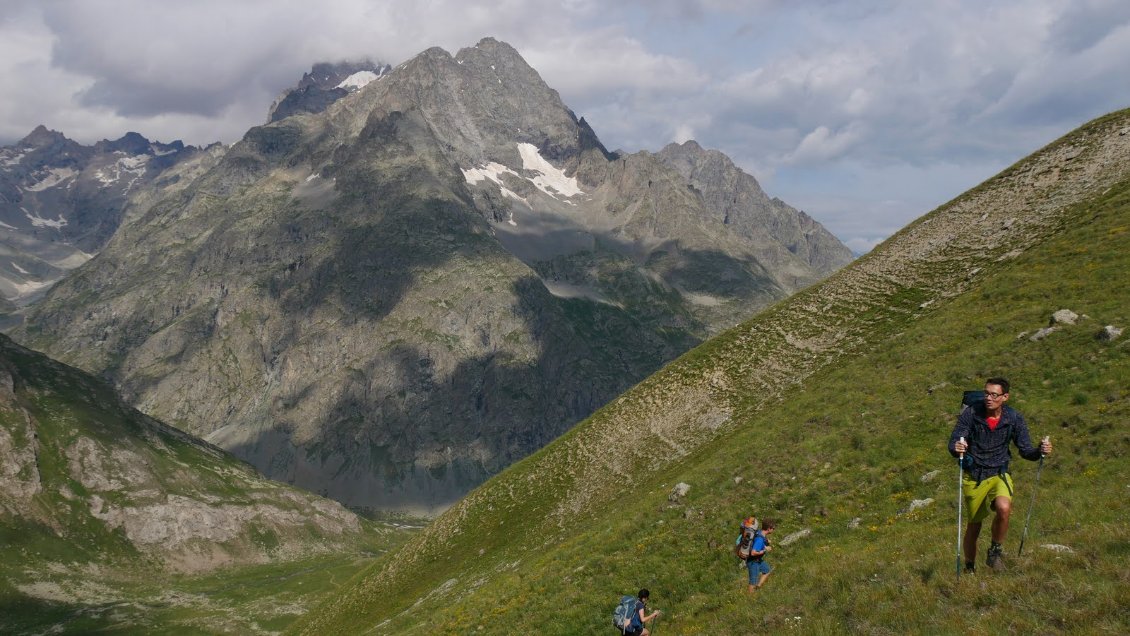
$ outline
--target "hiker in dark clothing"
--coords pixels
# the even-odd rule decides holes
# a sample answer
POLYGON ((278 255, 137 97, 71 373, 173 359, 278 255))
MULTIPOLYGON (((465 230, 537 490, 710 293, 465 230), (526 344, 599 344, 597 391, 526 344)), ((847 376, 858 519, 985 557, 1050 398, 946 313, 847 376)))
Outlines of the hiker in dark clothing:
POLYGON ((650 614, 646 614, 646 604, 649 598, 649 592, 646 588, 639 591, 635 608, 632 614, 632 620, 628 627, 624 632, 624 636, 649 636, 649 631, 644 625, 652 620, 662 612, 656 610, 650 614))
POLYGON ((1039 446, 1033 445, 1026 422, 1020 413, 1005 404, 1009 398, 1009 381, 1000 377, 986 380, 984 402, 963 410, 951 435, 948 446, 952 456, 957 457, 964 454, 963 462, 962 495, 971 515, 962 542, 966 572, 974 572, 978 538, 983 521, 992 509, 995 513, 992 528, 991 544, 987 552, 986 565, 995 570, 1003 569, 1002 545, 1008 529, 1013 485, 1008 469, 1011 456, 1010 443, 1015 443, 1022 458, 1036 462, 1043 455, 1050 455, 1053 447, 1047 437, 1039 446))

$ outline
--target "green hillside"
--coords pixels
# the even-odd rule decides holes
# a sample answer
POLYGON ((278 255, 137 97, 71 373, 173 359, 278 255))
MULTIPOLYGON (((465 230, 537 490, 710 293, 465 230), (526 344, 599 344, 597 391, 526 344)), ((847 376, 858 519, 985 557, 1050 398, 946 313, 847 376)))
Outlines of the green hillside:
POLYGON ((792 632, 803 633, 1130 633, 1130 530, 1127 497, 1130 487, 1130 334, 1109 342, 1095 337, 1104 325, 1130 326, 1130 111, 1121 111, 1087 124, 908 227, 847 269, 683 356, 539 452, 479 488, 386 562, 373 568, 293 628, 300 633, 521 633, 535 626, 544 634, 611 633, 609 613, 620 595, 648 586, 654 605, 666 611, 656 630, 661 634, 792 632), (1018 484, 1005 573, 954 577, 956 470, 944 447, 964 389, 979 388, 986 376, 1000 374, 1013 379, 1012 405, 1024 413, 1035 436, 1051 435, 1057 450, 1045 465, 1025 554, 1016 555, 1036 471, 1035 464, 1014 458, 1012 470, 1018 484), (751 513, 779 520, 771 582, 753 598, 744 593, 744 573, 729 552, 739 519, 751 513), (1064 307, 1083 317, 1040 340, 1029 338, 1064 307), (692 486, 686 498, 672 503, 667 496, 678 481, 692 486), (810 533, 785 546, 784 538, 805 529, 810 533), (911 500, 935 500, 909 513, 911 500))
POLYGON ((146 416, 124 404, 106 383, 19 346, 0 334, 0 634, 160 633, 165 634, 236 633, 275 633, 409 535, 401 526, 364 521, 335 502, 265 479, 245 463, 212 446, 146 416))

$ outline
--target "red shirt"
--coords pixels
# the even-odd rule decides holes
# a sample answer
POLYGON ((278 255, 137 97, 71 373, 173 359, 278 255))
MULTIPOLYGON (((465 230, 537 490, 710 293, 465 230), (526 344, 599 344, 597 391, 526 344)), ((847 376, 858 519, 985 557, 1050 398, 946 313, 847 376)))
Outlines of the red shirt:
POLYGON ((985 420, 991 430, 995 430, 998 425, 1000 421, 1000 417, 999 416, 995 417, 986 417, 985 420))

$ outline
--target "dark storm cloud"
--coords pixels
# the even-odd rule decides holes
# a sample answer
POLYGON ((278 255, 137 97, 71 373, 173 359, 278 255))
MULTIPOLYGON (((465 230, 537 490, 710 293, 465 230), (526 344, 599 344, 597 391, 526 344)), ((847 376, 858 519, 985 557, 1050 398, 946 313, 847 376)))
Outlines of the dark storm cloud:
POLYGON ((1067 54, 1077 54, 1094 46, 1118 30, 1125 29, 1130 19, 1130 3, 1123 0, 1079 0, 1067 4, 1064 12, 1052 23, 1049 35, 1049 43, 1054 50, 1067 54))

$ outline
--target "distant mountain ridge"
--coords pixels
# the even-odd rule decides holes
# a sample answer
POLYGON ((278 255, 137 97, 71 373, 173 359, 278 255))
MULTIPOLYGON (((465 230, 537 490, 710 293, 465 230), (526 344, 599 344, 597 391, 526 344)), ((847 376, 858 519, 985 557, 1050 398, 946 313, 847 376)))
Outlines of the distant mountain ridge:
POLYGON ((151 142, 137 133, 128 133, 119 139, 84 146, 40 125, 16 145, 0 148, 0 296, 14 308, 35 302, 50 286, 98 253, 119 227, 131 198, 137 206, 150 190, 174 191, 177 182, 216 157, 214 151, 174 143, 151 142))
POLYGON ((489 38, 454 55, 431 48, 347 95, 284 115, 275 107, 269 124, 255 128, 184 188, 138 207, 96 259, 60 283, 13 334, 24 342, 112 380, 141 410, 232 451, 273 477, 356 506, 431 511, 444 507, 490 475, 540 447, 602 404, 706 337, 821 278, 851 259, 850 252, 812 220, 765 196, 754 180, 718 154, 691 145, 658 153, 612 154, 512 47, 489 38))

